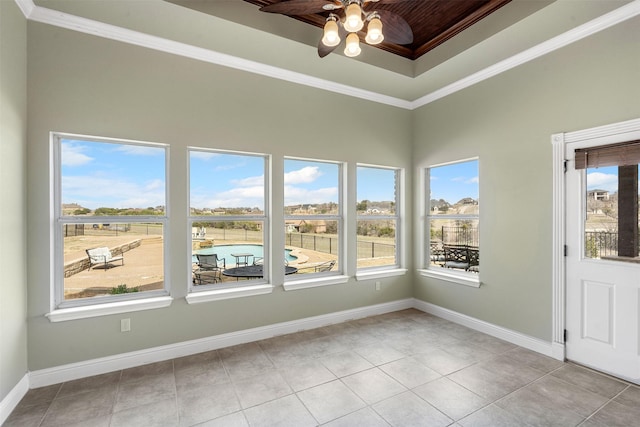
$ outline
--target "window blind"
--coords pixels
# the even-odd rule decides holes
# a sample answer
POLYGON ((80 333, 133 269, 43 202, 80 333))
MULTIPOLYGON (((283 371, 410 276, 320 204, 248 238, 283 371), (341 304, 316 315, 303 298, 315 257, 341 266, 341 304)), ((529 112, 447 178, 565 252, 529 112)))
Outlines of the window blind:
POLYGON ((626 142, 601 146, 591 148, 575 149, 575 169, 597 168, 607 166, 628 166, 640 164, 640 140, 626 142))

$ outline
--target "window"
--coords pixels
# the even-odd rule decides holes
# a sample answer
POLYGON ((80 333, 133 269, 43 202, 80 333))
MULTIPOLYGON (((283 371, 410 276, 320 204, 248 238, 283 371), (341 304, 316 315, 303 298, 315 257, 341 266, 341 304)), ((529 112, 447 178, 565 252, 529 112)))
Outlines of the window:
POLYGON ((639 210, 640 140, 575 150, 576 169, 586 169, 586 198, 584 220, 585 257, 621 261, 636 261, 640 255, 639 210))
POLYGON ((358 166, 357 173, 357 269, 374 269, 394 267, 399 267, 398 251, 399 227, 400 221, 398 195, 400 170, 395 169, 370 166, 358 166))
POLYGON ((432 167, 427 170, 427 196, 426 230, 428 230, 428 246, 425 252, 427 256, 425 263, 429 270, 450 273, 463 273, 478 274, 480 269, 479 240, 479 196, 478 159, 432 167))
POLYGON ((268 224, 266 212, 267 188, 267 157, 262 155, 192 149, 189 151, 190 171, 190 213, 189 217, 191 249, 190 261, 192 266, 191 280, 193 292, 234 287, 240 285, 265 283, 269 273, 269 254, 265 240, 268 224))
POLYGON ((53 134, 55 185, 54 189, 55 241, 55 305, 56 309, 165 295, 164 233, 167 222, 166 203, 166 145, 84 137, 62 134, 53 134))
POLYGON ((327 162, 295 159, 284 159, 284 186, 285 248, 296 259, 288 261, 288 265, 297 269, 297 274, 290 276, 298 280, 320 276, 334 274, 342 269, 340 262, 340 251, 343 244, 342 235, 341 175, 342 169, 340 164, 327 162))

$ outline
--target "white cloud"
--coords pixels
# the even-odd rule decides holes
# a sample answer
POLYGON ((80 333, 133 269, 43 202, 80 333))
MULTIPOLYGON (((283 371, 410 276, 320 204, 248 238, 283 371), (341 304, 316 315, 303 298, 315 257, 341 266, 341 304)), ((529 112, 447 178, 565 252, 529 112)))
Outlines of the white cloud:
POLYGON ((477 177, 474 177, 465 181, 466 184, 475 184, 479 183, 479 177, 475 176, 477 177))
POLYGON ((618 176, 614 174, 609 174, 598 172, 587 173, 587 185, 589 190, 599 189, 604 190, 611 192, 617 192, 618 188, 618 176))
POLYGON ((165 192, 164 182, 160 180, 154 180, 139 184, 121 179, 115 179, 107 177, 85 176, 68 176, 63 178, 62 184, 63 192, 63 203, 77 203, 87 208, 94 209, 101 207, 126 208, 145 208, 151 206, 165 205, 165 192))
POLYGON ((221 154, 216 153, 201 151, 190 151, 190 157, 202 160, 210 160, 208 159, 214 158, 220 155, 221 154))
POLYGON ((337 201, 338 195, 338 189, 334 187, 324 188, 312 190, 291 186, 285 186, 285 206, 304 204, 312 204, 325 203, 331 201, 337 201))
POLYGON ((93 158, 83 153, 86 149, 82 146, 75 145, 72 143, 62 143, 61 158, 61 164, 64 166, 79 166, 84 165, 93 161, 93 158))
POLYGON ((116 151, 127 154, 131 155, 146 156, 152 156, 161 155, 164 153, 164 149, 159 147, 153 147, 149 146, 137 145, 125 144, 117 147, 116 151))
POLYGON ((232 184, 239 187, 243 187, 262 186, 264 185, 264 176, 256 176, 254 177, 248 177, 231 181, 232 184))
POLYGON ((264 188, 261 184, 257 186, 252 186, 242 187, 214 194, 192 191, 191 206, 195 208, 217 208, 221 207, 230 208, 246 207, 251 208, 253 207, 264 208, 264 188))
POLYGON ((313 182, 321 176, 322 174, 319 168, 314 166, 307 166, 303 168, 298 170, 285 173, 284 178, 284 183, 291 185, 303 183, 308 183, 313 182))

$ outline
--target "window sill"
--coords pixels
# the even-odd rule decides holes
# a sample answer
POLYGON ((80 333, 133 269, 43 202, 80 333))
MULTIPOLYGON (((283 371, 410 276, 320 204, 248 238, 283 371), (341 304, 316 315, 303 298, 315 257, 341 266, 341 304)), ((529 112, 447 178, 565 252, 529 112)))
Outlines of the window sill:
POLYGON ((362 271, 356 273, 356 280, 360 281, 363 280, 368 280, 382 278, 398 276, 405 275, 408 270, 401 268, 392 268, 394 269, 380 270, 362 271))
POLYGON ((58 309, 44 315, 52 322, 59 322, 124 313, 169 307, 174 299, 169 296, 131 300, 77 307, 58 309))
POLYGON ((478 275, 473 273, 460 273, 444 271, 436 271, 429 269, 420 269, 418 271, 421 276, 434 278, 462 285, 478 288, 482 285, 478 275))
POLYGON ((186 300, 188 304, 193 304, 209 302, 237 298, 268 294, 273 292, 273 286, 268 284, 263 284, 261 285, 246 286, 240 287, 228 288, 197 292, 193 292, 186 296, 186 300))
POLYGON ((349 279, 349 276, 341 275, 330 276, 310 279, 304 280, 296 280, 288 281, 283 284, 285 291, 297 290, 310 288, 340 284, 347 283, 349 279))

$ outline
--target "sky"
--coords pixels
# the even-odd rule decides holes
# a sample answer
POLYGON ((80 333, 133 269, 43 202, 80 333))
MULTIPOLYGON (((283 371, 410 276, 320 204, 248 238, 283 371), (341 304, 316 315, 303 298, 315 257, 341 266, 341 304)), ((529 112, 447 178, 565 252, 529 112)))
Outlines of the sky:
POLYGON ((605 190, 614 193, 618 190, 618 166, 611 166, 609 167, 591 168, 587 169, 587 191, 594 190, 605 190))
POLYGON ((430 168, 430 188, 431 192, 430 199, 438 200, 443 199, 451 204, 455 204, 463 198, 470 197, 475 200, 479 200, 479 191, 478 160, 457 163, 430 168))
POLYGON ((357 174, 357 201, 360 202, 364 200, 375 201, 396 201, 395 192, 395 170, 369 167, 358 167, 357 174))
MULTIPOLYGON (((100 207, 129 208, 145 208, 165 205, 165 149, 160 147, 65 139, 61 141, 62 179, 62 203, 76 203, 91 210, 100 207)), ((190 172, 191 206, 196 208, 245 207, 264 209, 264 185, 265 157, 200 151, 190 151, 190 172)), ((333 163, 291 159, 285 159, 285 206, 338 202, 339 166, 333 163)), ((431 199, 444 199, 453 204, 465 197, 478 198, 478 160, 430 168, 431 199)), ((358 167, 357 180, 357 201, 395 201, 395 170, 369 167, 358 167)), ((599 189, 617 192, 617 166, 587 170, 587 190, 599 189)))
MULTIPOLYGON (((91 210, 101 207, 124 208, 145 208, 165 205, 165 148, 138 145, 64 139, 61 143, 62 179, 62 203, 67 204, 76 203, 91 210)), ((264 190, 265 158, 258 156, 191 150, 189 167, 191 206, 197 208, 244 207, 264 209, 264 190)), ((336 163, 289 159, 285 159, 284 182, 285 205, 339 203, 340 167, 336 163)), ((358 200, 384 201, 394 199, 394 171, 376 168, 359 168, 358 179, 358 200)))
POLYGON ((145 208, 165 205, 165 148, 129 144, 125 145, 121 144, 63 139, 61 143, 61 167, 62 204, 76 203, 92 210, 101 207, 126 208, 145 208))

